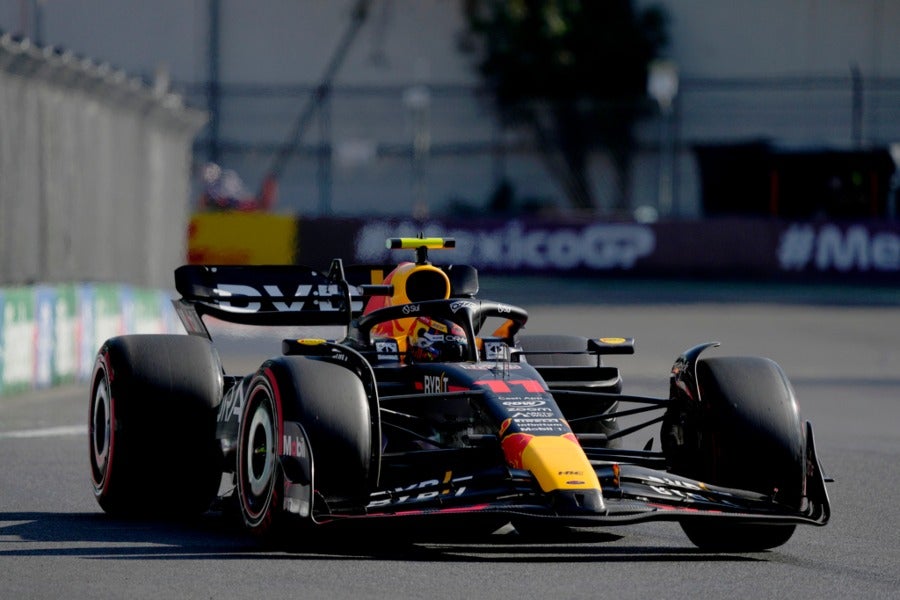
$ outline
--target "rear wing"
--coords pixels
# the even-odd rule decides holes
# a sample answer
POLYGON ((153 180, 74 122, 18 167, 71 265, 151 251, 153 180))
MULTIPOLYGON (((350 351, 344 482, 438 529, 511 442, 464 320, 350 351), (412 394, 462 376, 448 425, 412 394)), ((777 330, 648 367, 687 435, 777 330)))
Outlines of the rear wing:
POLYGON ((189 334, 211 337, 201 317, 208 316, 230 323, 265 326, 346 326, 362 312, 365 298, 362 287, 348 283, 340 259, 335 259, 327 273, 309 267, 290 265, 241 266, 186 265, 175 269, 175 285, 182 298, 172 301, 180 319, 189 334))
MULTIPOLYGON (((409 301, 403 288, 398 291, 392 283, 384 284, 387 276, 397 265, 356 265, 345 268, 340 259, 334 259, 327 272, 300 265, 186 265, 175 269, 175 285, 182 298, 173 301, 178 316, 189 334, 211 337, 202 317, 207 316, 231 323, 258 326, 350 326, 352 321, 362 314, 366 300, 373 296, 398 296, 409 301)), ((452 265, 438 268, 445 274, 451 297, 472 298, 479 291, 477 271, 468 265, 452 265)), ((421 238, 390 238, 386 247, 393 249, 414 249, 416 253, 416 269, 434 269, 428 261, 427 249, 455 248, 454 239, 421 238)))

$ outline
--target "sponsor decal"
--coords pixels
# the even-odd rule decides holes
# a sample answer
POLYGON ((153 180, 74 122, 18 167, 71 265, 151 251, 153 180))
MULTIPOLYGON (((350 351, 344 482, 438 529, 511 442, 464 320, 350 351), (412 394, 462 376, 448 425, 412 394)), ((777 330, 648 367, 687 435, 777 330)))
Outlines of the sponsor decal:
POLYGON ((484 346, 485 350, 485 360, 509 360, 509 350, 507 345, 502 342, 496 341, 492 341, 490 342, 485 342, 484 346))
POLYGON ((377 354, 382 355, 387 355, 387 357, 399 358, 399 343, 395 340, 376 340, 375 345, 377 354))
POLYGON ((501 445, 509 466, 515 469, 522 469, 522 457, 525 449, 534 436, 526 433, 514 433, 502 439, 501 445))
POLYGON ((665 477, 660 477, 651 475, 645 477, 645 481, 661 485, 664 485, 668 487, 679 488, 698 491, 703 489, 701 486, 693 482, 665 477))
POLYGON ((462 309, 472 309, 476 308, 476 303, 469 301, 462 300, 464 301, 455 301, 450 304, 450 308, 453 313, 455 313, 462 309))
POLYGON ((701 484, 691 482, 683 480, 664 477, 652 476, 648 476, 643 479, 653 491, 661 495, 673 497, 689 502, 696 501, 710 502, 711 501, 718 501, 708 496, 701 494, 704 489, 701 484))
MULTIPOLYGON (((263 309, 263 301, 279 312, 293 312, 307 310, 336 311, 340 308, 331 302, 331 296, 341 296, 342 292, 337 284, 298 285, 293 294, 286 294, 276 285, 264 285, 259 288, 250 285, 219 283, 213 290, 213 294, 217 297, 220 307, 233 312, 246 313, 258 312, 263 309)), ((364 304, 360 299, 352 303, 352 310, 362 310, 364 304)), ((351 285, 351 296, 361 296, 361 292, 351 285)))
POLYGON ((243 393, 244 384, 233 387, 224 397, 220 405, 217 417, 218 421, 223 423, 229 421, 233 418, 239 420, 242 412, 243 404, 243 393))
POLYGON ((900 271, 900 234, 893 231, 873 231, 864 225, 854 225, 844 228, 831 224, 819 226, 811 224, 795 224, 782 231, 777 250, 778 266, 783 271, 802 271, 811 270, 821 272, 837 271, 841 273, 860 272, 880 272, 887 273, 900 271))
POLYGON ((391 490, 373 493, 367 508, 424 501, 442 496, 459 497, 466 492, 467 486, 458 484, 473 480, 472 476, 453 477, 452 472, 448 471, 441 480, 433 479, 420 482, 405 486, 396 487, 391 490))
POLYGON ((346 353, 338 351, 334 348, 332 352, 329 356, 330 359, 336 360, 344 362, 350 362, 350 358, 346 353))
POLYGON ((295 435, 285 434, 283 437, 283 445, 282 454, 288 456, 296 458, 307 458, 309 454, 305 437, 301 435, 295 435))
POLYGON ((513 401, 503 401, 502 403, 504 406, 520 408, 527 408, 538 407, 546 405, 546 400, 519 400, 513 401))
POLYGON ((565 433, 569 431, 568 427, 558 418, 517 418, 513 417, 516 425, 521 432, 546 434, 550 433, 561 434, 565 433))
POLYGON ((468 387, 457 385, 453 385, 449 383, 449 379, 443 372, 439 375, 423 375, 423 380, 414 382, 414 389, 425 394, 433 394, 468 391, 468 387))
POLYGON ((449 380, 443 372, 439 375, 424 375, 423 380, 423 390, 425 394, 434 393, 443 393, 448 391, 449 380))
POLYGON ((518 411, 512 414, 511 417, 518 420, 521 419, 536 419, 545 418, 553 414, 553 410, 549 407, 533 408, 525 412, 521 411, 518 411))
POLYGON ((402 311, 406 315, 418 313, 422 310, 419 304, 408 304, 403 306, 402 311))
MULTIPOLYGON (((463 363, 456 365, 459 368, 464 370, 485 371, 495 370, 497 367, 496 363, 478 363, 474 364, 468 363, 463 363)), ((520 370, 524 367, 520 365, 512 364, 504 364, 502 368, 507 371, 512 370, 520 370)))

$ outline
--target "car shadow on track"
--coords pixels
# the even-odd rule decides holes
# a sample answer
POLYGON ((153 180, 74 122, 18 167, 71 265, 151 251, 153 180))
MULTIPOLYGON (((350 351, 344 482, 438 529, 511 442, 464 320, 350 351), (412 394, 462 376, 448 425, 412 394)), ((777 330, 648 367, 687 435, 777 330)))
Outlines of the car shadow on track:
POLYGON ((743 554, 715 554, 688 547, 646 547, 617 544, 624 537, 604 530, 544 529, 523 534, 513 531, 503 534, 460 528, 429 530, 406 526, 347 526, 322 528, 314 535, 276 543, 265 543, 248 535, 236 524, 216 514, 208 514, 196 519, 181 522, 114 518, 96 513, 0 512, 0 557, 68 556, 91 559, 146 560, 203 560, 212 558, 230 560, 390 560, 440 562, 472 561, 489 562, 626 562, 765 561, 767 553, 743 554))

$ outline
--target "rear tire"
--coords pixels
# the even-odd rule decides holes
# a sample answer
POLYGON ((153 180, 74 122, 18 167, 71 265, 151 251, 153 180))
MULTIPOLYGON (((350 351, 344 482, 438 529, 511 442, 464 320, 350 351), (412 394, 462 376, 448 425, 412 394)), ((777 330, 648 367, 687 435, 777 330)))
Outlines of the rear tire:
MULTIPOLYGON (((664 450, 672 463, 678 465, 678 473, 712 484, 752 491, 772 496, 773 500, 798 511, 803 500, 806 466, 806 440, 793 390, 786 376, 777 364, 768 359, 756 357, 717 357, 698 360, 697 377, 700 395, 700 410, 679 415, 668 415, 663 427, 664 450), (685 441, 679 448, 673 445, 677 438, 685 441)), ((756 551, 774 548, 787 542, 795 530, 795 525, 746 524, 704 520, 682 522, 682 527, 694 545, 707 550, 756 551)))
POLYGON ((208 509, 218 489, 221 473, 221 454, 215 437, 216 415, 222 392, 223 381, 221 365, 217 354, 207 339, 180 335, 130 335, 109 339, 99 351, 91 383, 89 411, 89 454, 92 485, 95 497, 105 512, 118 515, 183 517, 200 513, 208 509))

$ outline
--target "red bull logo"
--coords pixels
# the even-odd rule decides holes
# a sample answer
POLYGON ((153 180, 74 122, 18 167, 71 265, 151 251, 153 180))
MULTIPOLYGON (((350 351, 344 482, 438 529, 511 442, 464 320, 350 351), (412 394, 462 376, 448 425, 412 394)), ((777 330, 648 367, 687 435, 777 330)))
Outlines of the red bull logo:
POLYGON ((600 483, 593 468, 573 433, 557 436, 536 436, 525 433, 513 433, 503 438, 501 445, 510 468, 530 470, 544 493, 559 490, 600 490, 600 483))

